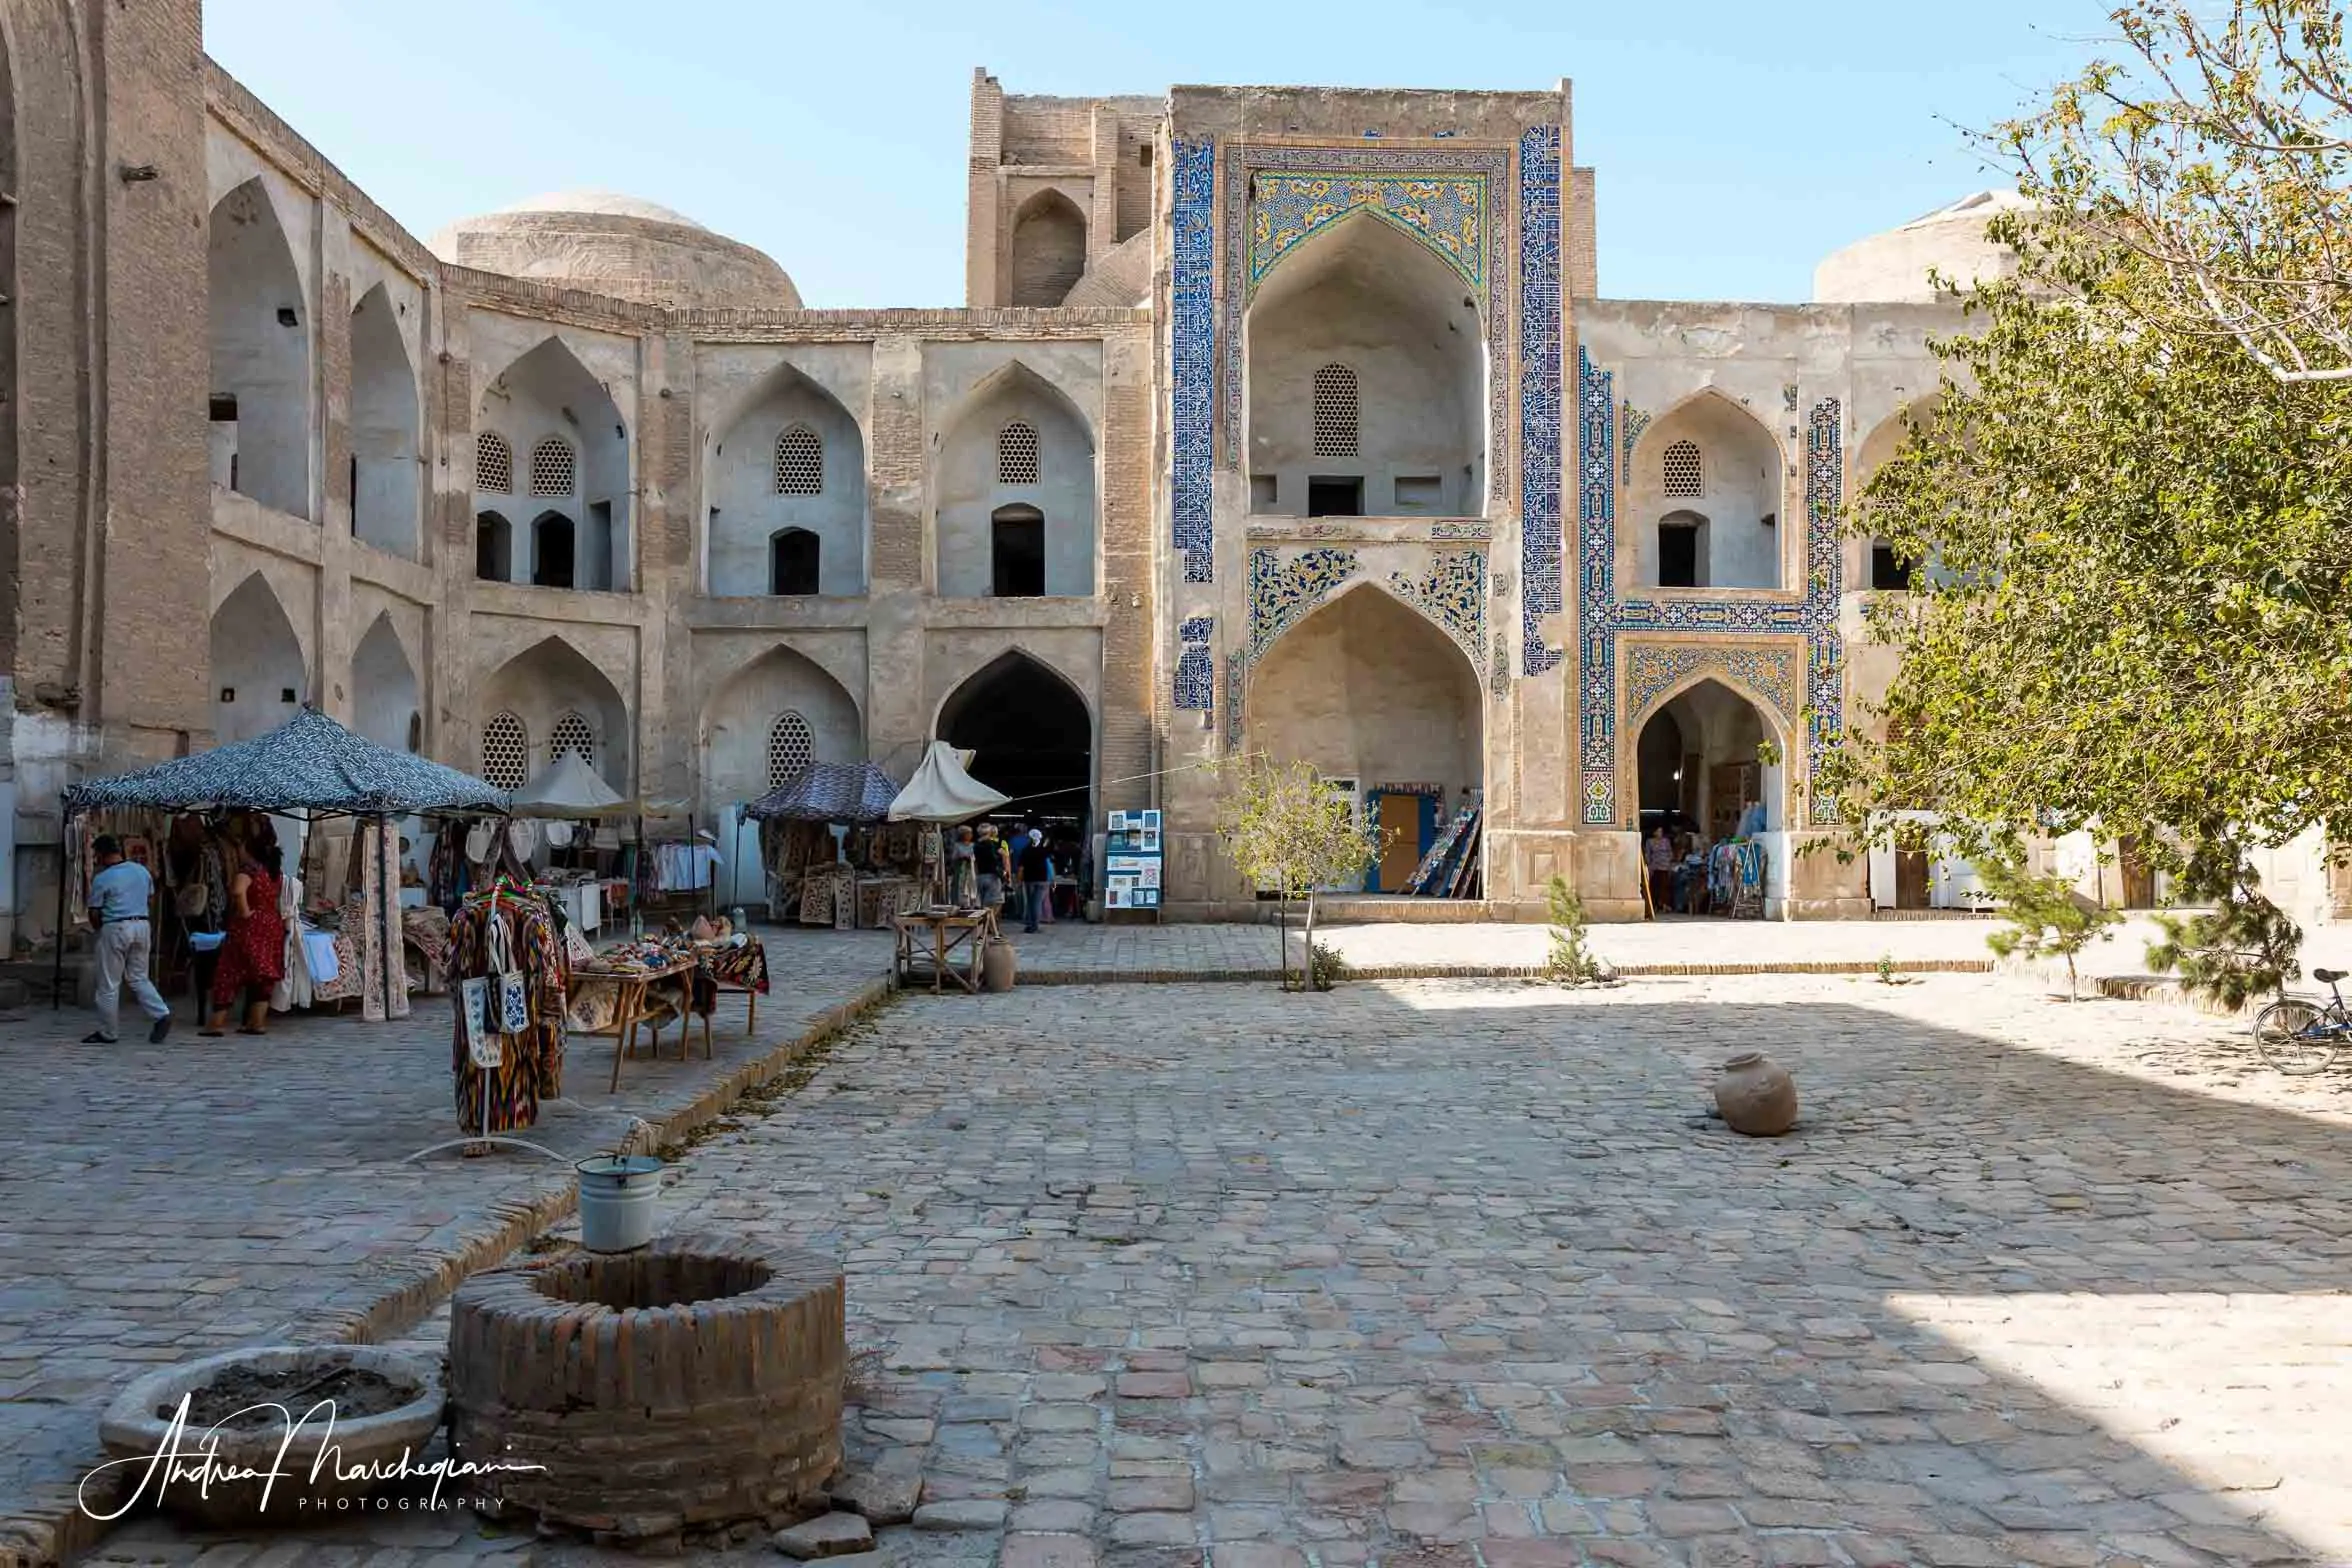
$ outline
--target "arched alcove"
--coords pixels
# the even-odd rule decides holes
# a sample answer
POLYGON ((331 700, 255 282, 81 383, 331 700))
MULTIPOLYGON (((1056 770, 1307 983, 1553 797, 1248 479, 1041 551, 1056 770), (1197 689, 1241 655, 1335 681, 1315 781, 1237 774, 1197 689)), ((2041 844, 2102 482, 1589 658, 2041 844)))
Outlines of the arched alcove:
POLYGON ((1620 515, 1633 548, 1632 582, 1640 587, 1775 588, 1783 586, 1783 536, 1789 526, 1802 530, 1803 520, 1781 518, 1784 462, 1780 445, 1750 410, 1711 389, 1686 399, 1652 421, 1635 447, 1626 501, 1620 515), (1696 573, 1688 577, 1678 569, 1690 559, 1673 553, 1676 544, 1697 548, 1696 573), (1673 532, 1696 527, 1698 538, 1673 532))
POLYGON ((946 427, 934 472, 936 592, 945 597, 987 597, 995 595, 995 518, 1011 505, 1034 508, 1041 523, 1044 595, 1085 597, 1095 592, 1096 487, 1094 442, 1089 426, 1065 396, 1017 361, 974 390, 946 427))
POLYGON ((280 512, 311 517, 312 324, 299 269, 274 205, 258 176, 228 192, 211 211, 208 244, 211 454, 212 481, 280 512))
POLYGON ((787 527, 777 531, 770 539, 770 593, 777 596, 817 594, 821 592, 824 566, 822 540, 814 531, 800 527, 787 527))
POLYGON ((476 523, 475 577, 480 581, 512 582, 513 542, 512 525, 502 513, 492 510, 478 513, 476 523))
MULTIPOLYGON (((479 408, 479 426, 496 434, 525 471, 513 475, 513 488, 552 505, 546 509, 574 521, 573 555, 568 586, 591 590, 629 589, 633 562, 630 455, 625 422, 613 397, 560 338, 550 337, 514 361, 490 385, 479 408), (569 472, 549 456, 551 439, 570 451, 569 472)), ((515 540, 517 557, 509 560, 509 580, 538 584, 541 576, 531 536, 515 540)), ((498 491, 476 490, 476 513, 497 510, 507 497, 498 491)))
POLYGON ((1701 677, 1645 714, 1635 745, 1640 823, 1644 837, 1663 820, 1671 831, 1694 830, 1709 844, 1732 837, 1747 818, 1750 804, 1763 804, 1762 831, 1777 832, 1785 829, 1785 775, 1789 741, 1762 706, 1720 680, 1701 677), (1764 763, 1758 750, 1765 741, 1772 742, 1783 762, 1764 763))
POLYGON ((353 532, 363 542, 412 560, 420 556, 419 403, 416 378, 387 289, 381 283, 364 294, 351 316, 350 424, 353 532))
POLYGON ((631 718, 621 693, 607 674, 564 639, 550 636, 509 660, 477 688, 477 711, 484 722, 498 713, 513 714, 532 744, 529 766, 533 776, 549 763, 545 748, 567 714, 578 714, 588 723, 596 752, 597 770, 617 792, 630 794, 631 718))
POLYGON ((1331 779, 1353 781, 1359 802, 1403 785, 1437 786, 1432 807, 1412 806, 1410 822, 1382 819, 1395 838, 1370 880, 1376 890, 1400 891, 1429 845, 1439 817, 1461 805, 1465 790, 1483 789, 1483 706, 1478 674, 1457 645, 1425 617, 1371 583, 1341 593, 1283 633, 1261 660, 1249 682, 1244 713, 1248 745, 1283 762, 1307 762, 1331 779))
POLYGON ((975 753, 969 770, 977 780, 1014 798, 1013 811, 1045 818, 1073 818, 1082 823, 1092 822, 1094 725, 1086 700, 1065 677, 1022 650, 1002 654, 961 682, 941 706, 934 729, 935 737, 975 753))
POLYGON ((534 586, 564 588, 581 586, 576 577, 576 559, 579 545, 574 520, 551 508, 534 519, 530 536, 534 586))
POLYGON ((832 675, 799 651, 778 645, 728 678, 706 705, 703 716, 701 772, 705 810, 715 815, 721 807, 755 800, 771 789, 769 757, 779 718, 796 713, 806 725, 810 761, 848 764, 865 759, 862 720, 856 700, 832 675))
POLYGON ((1059 307, 1085 272, 1088 239, 1087 220, 1075 204, 1058 190, 1045 190, 1028 199, 1016 215, 1012 238, 1009 302, 1013 306, 1059 307))
POLYGON ((1481 515, 1486 504, 1485 349, 1479 312, 1462 278, 1423 245, 1390 224, 1361 214, 1335 223, 1303 242, 1264 279, 1250 305, 1245 324, 1248 459, 1253 511, 1286 515, 1481 515))
POLYGON ((862 431, 846 407, 816 382, 789 365, 777 367, 706 450, 708 585, 715 596, 752 596, 773 593, 772 542, 784 528, 804 530, 818 540, 822 570, 816 587, 798 591, 844 596, 863 594, 866 584, 867 495, 862 431))
MULTIPOLYGON (((1932 395, 1896 410, 1874 426, 1855 451, 1850 499, 1866 509, 1865 488, 1881 467, 1896 455, 1916 428, 1933 422, 1938 401, 1932 395)), ((1848 559, 1846 590, 1908 591, 1922 565, 1904 556, 1882 537, 1853 541, 1855 547, 1848 559)), ((1932 564, 1924 575, 1931 580, 1941 574, 1932 564)))
POLYGON ((301 643, 281 603, 265 577, 258 572, 244 580, 213 613, 210 628, 210 665, 214 699, 213 724, 216 743, 226 744, 264 734, 290 719, 308 695, 308 670, 301 643))
POLYGON ((366 738, 393 749, 416 750, 420 740, 422 703, 420 682, 388 614, 379 614, 354 651, 352 661, 352 695, 355 731, 366 738))

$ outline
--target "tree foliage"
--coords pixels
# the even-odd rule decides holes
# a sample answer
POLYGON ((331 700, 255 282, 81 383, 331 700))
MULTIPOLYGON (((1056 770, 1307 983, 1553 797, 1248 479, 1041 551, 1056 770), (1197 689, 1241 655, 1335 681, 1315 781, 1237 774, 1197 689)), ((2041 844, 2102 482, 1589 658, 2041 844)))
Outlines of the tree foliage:
POLYGON ((2149 324, 2166 337, 2225 336, 2281 381, 2352 381, 2352 70, 2336 0, 2229 0, 2226 4, 2131 0, 2113 13, 2124 48, 2060 87, 2043 110, 2002 128, 1998 137, 2049 210, 2107 237, 2147 265, 2149 286, 2134 302, 2149 324))
POLYGON ((2068 976, 2070 1001, 2080 996, 2075 958, 2094 940, 2106 940, 2122 916, 2079 897, 2063 876, 2032 873, 2021 860, 2003 857, 1989 860, 1976 868, 1987 890, 1993 894, 2008 925, 1987 935, 1987 945, 2001 957, 2018 956, 2030 960, 2048 956, 2063 958, 2068 976))
POLYGON ((1360 876, 1381 851, 1382 835, 1359 820, 1354 800, 1306 763, 1280 763, 1253 755, 1229 765, 1215 825, 1238 872, 1255 887, 1274 890, 1284 909, 1283 970, 1288 979, 1287 911, 1291 900, 1305 896, 1308 983, 1320 990, 1323 971, 1313 963, 1316 889, 1360 876))
POLYGON ((2147 948, 2148 963, 2159 973, 2177 972, 2188 991, 2233 1010, 2259 995, 2282 993, 2287 982, 2300 976, 2298 956, 2301 928, 2265 896, 2241 846, 2226 836, 2200 846, 2183 873, 2181 891, 2187 901, 2212 906, 2191 914, 2158 916, 2162 937, 2147 948))

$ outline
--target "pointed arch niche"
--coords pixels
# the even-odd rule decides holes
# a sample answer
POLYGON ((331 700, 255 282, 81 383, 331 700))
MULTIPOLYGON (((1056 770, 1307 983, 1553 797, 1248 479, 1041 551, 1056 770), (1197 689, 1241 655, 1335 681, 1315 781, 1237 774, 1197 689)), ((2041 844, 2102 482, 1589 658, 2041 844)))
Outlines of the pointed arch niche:
POLYGON ((1770 705, 1711 675, 1700 675, 1636 713, 1634 752, 1640 831, 1645 835, 1663 821, 1671 830, 1695 828, 1710 844, 1731 837, 1747 818, 1750 805, 1762 803, 1764 833, 1787 829, 1787 771, 1791 737, 1770 705), (1758 748, 1768 740, 1777 748, 1778 762, 1763 762, 1758 748))
POLYGON ((836 596, 862 595, 867 584, 868 512, 863 434, 855 418, 831 392, 791 365, 779 365, 724 428, 711 437, 705 454, 707 586, 713 596, 765 596, 775 592, 771 541, 786 528, 807 531, 818 541, 819 574, 815 592, 836 596), (816 461, 813 490, 807 469, 812 442, 816 461))
POLYGON ((232 591, 213 614, 210 627, 210 666, 214 700, 213 725, 215 742, 223 745, 264 734, 289 720, 309 695, 307 660, 292 623, 267 579, 257 571, 232 591))
POLYGON ((350 425, 353 533, 364 543, 412 560, 420 556, 420 409, 416 378, 387 287, 380 283, 365 293, 352 313, 350 336, 350 425))
POLYGON ((779 717, 796 712, 808 727, 811 762, 854 763, 865 757, 862 717, 855 698, 831 673, 793 648, 778 645, 723 681, 703 712, 701 774, 704 809, 715 815, 721 807, 755 800, 770 791, 769 748, 779 717))
MULTIPOLYGON (((511 516, 517 506, 528 506, 534 517, 551 512, 573 523, 569 588, 627 591, 633 583, 630 447, 625 422, 617 403, 560 337, 549 337, 511 363, 487 388, 478 411, 478 429, 498 435, 515 466, 509 489, 529 492, 528 502, 501 491, 477 490, 475 512, 511 516), (571 449, 571 465, 533 460, 551 438, 571 449), (568 486, 568 493, 554 494, 555 486, 568 486)), ((512 530, 506 581, 535 584, 542 576, 534 548, 535 528, 512 530)))
POLYGON ((507 712, 520 720, 530 743, 529 772, 533 778, 550 764, 546 746, 567 714, 579 714, 589 725, 598 773, 620 794, 630 795, 632 720, 625 700, 606 673, 565 639, 550 636, 509 660, 477 688, 477 724, 486 723, 492 716, 507 712))
POLYGON ((355 730, 365 738, 396 750, 423 751, 421 686, 417 674, 388 612, 379 614, 353 653, 351 685, 355 730))
POLYGON ((1081 824, 1092 822, 1094 723, 1087 700, 1067 678, 1025 650, 1007 650, 958 684, 941 705, 933 730, 935 737, 975 752, 970 771, 974 778, 1016 800, 1011 811, 1045 818, 1075 818, 1081 824))
POLYGON ((1709 388, 1689 396, 1650 423, 1634 446, 1626 495, 1619 509, 1619 580, 1642 588, 1777 589, 1785 587, 1788 539, 1803 547, 1804 519, 1783 516, 1785 459, 1780 443, 1752 412, 1724 394, 1709 388))
POLYGON ((946 425, 934 474, 935 592, 944 597, 989 597, 997 595, 997 514, 1011 507, 1034 508, 1043 543, 1042 592, 1048 596, 1090 596, 1096 591, 1096 448, 1089 424, 1068 397, 1017 360, 994 373, 968 396, 946 425), (1019 464, 1004 463, 1005 434, 1017 425, 1027 429, 1012 445, 1025 456, 1019 464), (1034 437, 1034 470, 1025 460, 1034 437))
POLYGON ((1487 350, 1473 287, 1421 242, 1388 223, 1362 213, 1330 224, 1299 243, 1259 284, 1246 315, 1246 458, 1253 512, 1280 515, 1481 515, 1485 508, 1487 350))
POLYGON ((285 514, 311 519, 311 463, 313 327, 301 275, 275 206, 258 176, 230 190, 213 208, 209 220, 208 267, 210 366, 210 462, 212 482, 285 514))
POLYGON ((1018 307, 1052 307, 1061 306, 1085 271, 1088 248, 1088 222, 1075 203, 1059 190, 1047 189, 1032 196, 1017 210, 1011 242, 1009 304, 1018 307))
MULTIPOLYGON (((1932 394, 1897 409, 1874 426, 1855 451, 1849 500, 1859 506, 1864 504, 1865 489, 1880 468, 1900 451, 1915 429, 1934 422, 1939 400, 1932 394)), ((1848 590, 1907 591, 1922 564, 1905 558, 1884 538, 1875 537, 1847 542, 1852 553, 1845 566, 1845 585, 1848 590)), ((1925 570, 1930 578, 1941 574, 1939 568, 1929 563, 1925 570)))

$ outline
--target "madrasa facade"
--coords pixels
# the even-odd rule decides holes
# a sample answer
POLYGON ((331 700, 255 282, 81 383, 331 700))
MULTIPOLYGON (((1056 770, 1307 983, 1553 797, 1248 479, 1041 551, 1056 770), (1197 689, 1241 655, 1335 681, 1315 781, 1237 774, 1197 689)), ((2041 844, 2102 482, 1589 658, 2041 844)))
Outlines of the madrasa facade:
POLYGON ((1166 916, 1212 918, 1253 904, 1214 833, 1221 762, 1255 752, 1313 761, 1390 834, 1366 893, 1404 894, 1435 839, 1471 810, 1446 914, 1528 916, 1561 874, 1600 918, 1640 915, 1642 827, 1665 820, 1765 845, 1767 913, 1847 917, 1912 896, 1869 860, 1801 852, 1839 827, 1814 778, 1876 680, 1861 609, 1903 579, 1886 552, 1842 534, 1839 512, 1938 382, 1928 338, 1958 323, 1926 278, 1998 269, 1982 196, 1829 256, 1809 304, 1667 303, 1604 296, 1595 253, 1605 173, 1576 163, 1570 87, 1524 93, 1205 87, 1106 98, 1022 97, 983 70, 971 81, 964 303, 959 308, 810 309, 780 262, 650 201, 586 191, 529 200, 419 238, 203 53, 196 0, 7 0, 0 161, 4 382, 7 871, 19 938, 47 930, 67 783, 266 731, 308 702, 363 733, 516 786, 571 749, 666 826, 715 822, 812 761, 875 761, 903 779, 934 736, 975 750, 974 772, 1044 814, 1161 811, 1166 916))

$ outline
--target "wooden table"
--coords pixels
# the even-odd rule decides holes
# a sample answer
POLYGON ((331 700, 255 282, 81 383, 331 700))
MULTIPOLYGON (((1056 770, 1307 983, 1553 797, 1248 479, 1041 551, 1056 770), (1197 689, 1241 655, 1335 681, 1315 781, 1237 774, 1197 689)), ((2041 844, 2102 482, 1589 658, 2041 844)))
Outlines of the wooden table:
POLYGON ((901 986, 918 975, 918 964, 928 963, 933 993, 942 992, 944 979, 952 979, 969 994, 981 991, 981 963, 985 942, 998 936, 995 911, 986 908, 969 911, 921 911, 899 914, 894 922, 897 933, 893 979, 901 986), (950 961, 959 948, 967 952, 966 968, 960 970, 950 961))
MULTIPOLYGON (((616 987, 616 1010, 611 1023, 601 1028, 568 1029, 571 1034, 593 1037, 610 1034, 616 1042, 610 1091, 619 1089, 623 1057, 635 1054, 638 1028, 652 1017, 650 995, 656 985, 686 978, 681 1006, 681 1061, 686 1059, 691 1040, 691 976, 698 966, 694 958, 682 956, 659 968, 604 968, 588 965, 574 966, 573 978, 609 981, 616 987)), ((713 1056, 710 1022, 708 1015, 704 1019, 706 1059, 713 1056)), ((654 1028, 653 1050, 659 1056, 659 1025, 654 1028)))

